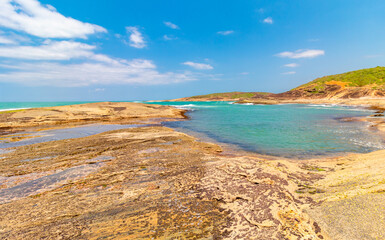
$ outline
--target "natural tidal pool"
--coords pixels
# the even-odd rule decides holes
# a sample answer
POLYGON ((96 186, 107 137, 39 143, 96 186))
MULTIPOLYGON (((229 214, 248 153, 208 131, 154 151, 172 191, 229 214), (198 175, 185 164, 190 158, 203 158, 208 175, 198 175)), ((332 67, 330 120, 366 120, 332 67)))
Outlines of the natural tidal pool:
POLYGON ((49 130, 31 133, 32 138, 24 140, 14 142, 0 141, 0 154, 2 154, 2 149, 7 148, 16 147, 46 142, 53 141, 68 139, 85 137, 109 131, 138 127, 148 126, 149 125, 128 124, 130 125, 108 124, 91 124, 93 125, 88 125, 77 127, 58 129, 49 130))
POLYGON ((217 141, 235 146, 244 150, 265 154, 293 158, 304 158, 331 155, 350 152, 363 153, 384 149, 385 145, 383 138, 368 128, 368 122, 342 121, 343 118, 366 116, 370 115, 374 112, 368 110, 343 106, 321 105, 290 104, 276 105, 243 105, 226 102, 166 102, 156 104, 170 105, 191 110, 188 114, 191 120, 165 123, 166 126, 204 134, 217 141))

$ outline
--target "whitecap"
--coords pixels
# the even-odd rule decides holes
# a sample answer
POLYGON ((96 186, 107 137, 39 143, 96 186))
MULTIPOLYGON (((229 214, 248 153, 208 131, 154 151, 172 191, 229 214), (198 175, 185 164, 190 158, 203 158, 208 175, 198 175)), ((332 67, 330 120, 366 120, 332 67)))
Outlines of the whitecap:
POLYGON ((193 110, 192 107, 197 107, 196 105, 192 104, 189 104, 185 105, 169 105, 178 109, 189 110, 193 111, 191 110, 193 110))
POLYGON ((232 103, 235 105, 256 105, 253 103, 232 103))

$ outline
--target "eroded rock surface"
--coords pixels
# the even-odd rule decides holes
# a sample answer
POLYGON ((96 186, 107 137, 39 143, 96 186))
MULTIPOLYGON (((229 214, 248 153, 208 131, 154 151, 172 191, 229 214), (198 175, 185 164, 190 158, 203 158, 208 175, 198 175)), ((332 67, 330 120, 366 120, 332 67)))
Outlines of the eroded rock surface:
POLYGON ((105 102, 103 103, 91 103, 65 106, 18 110, 19 111, 0 112, 0 133, 3 132, 7 133, 12 132, 12 128, 50 125, 54 125, 74 123, 78 124, 81 123, 106 122, 110 123, 122 121, 129 122, 138 122, 138 120, 147 120, 153 118, 184 118, 183 114, 185 111, 167 106, 143 104, 142 103, 122 102, 105 102))

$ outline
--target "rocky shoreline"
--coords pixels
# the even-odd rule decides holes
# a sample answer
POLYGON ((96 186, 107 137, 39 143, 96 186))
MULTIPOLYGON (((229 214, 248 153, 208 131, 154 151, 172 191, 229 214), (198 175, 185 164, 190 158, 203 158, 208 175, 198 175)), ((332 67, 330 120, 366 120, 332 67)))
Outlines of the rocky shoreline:
MULTIPOLYGON (((0 114, 0 141, 19 141, 29 137, 28 132, 82 126, 86 124, 153 124, 146 126, 114 130, 79 138, 58 140, 17 147, 0 153, 0 239, 209 239, 384 239, 385 194, 385 150, 366 154, 350 154, 340 157, 298 161, 279 158, 268 158, 254 154, 237 153, 229 154, 223 153, 221 147, 215 144, 202 142, 195 138, 157 124, 163 121, 185 119, 183 110, 165 106, 130 103, 93 103, 61 107, 32 109, 0 114)), ((378 128, 384 127, 383 123, 378 123, 378 128)))

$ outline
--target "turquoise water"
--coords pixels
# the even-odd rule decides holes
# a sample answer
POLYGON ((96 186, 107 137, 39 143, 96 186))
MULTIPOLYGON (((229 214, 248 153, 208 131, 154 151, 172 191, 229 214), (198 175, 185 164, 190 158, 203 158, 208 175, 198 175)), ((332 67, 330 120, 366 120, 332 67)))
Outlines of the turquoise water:
POLYGON ((336 154, 344 152, 352 152, 363 153, 381 149, 384 149, 384 141, 382 137, 374 134, 369 129, 367 123, 361 122, 351 122, 341 121, 341 118, 350 117, 366 116, 371 115, 371 111, 349 107, 320 105, 289 104, 285 105, 249 105, 231 104, 227 102, 169 102, 160 104, 170 105, 191 110, 188 114, 191 119, 186 121, 167 123, 169 126, 202 133, 220 142, 236 145, 242 149, 264 154, 296 158, 303 158, 314 156, 320 156, 336 154))
POLYGON ((129 124, 124 125, 114 124, 93 124, 77 127, 40 131, 37 133, 32 133, 32 135, 36 137, 32 138, 14 142, 0 141, 0 155, 1 153, 1 149, 16 147, 45 142, 61 140, 67 139, 80 138, 98 134, 109 131, 131 128, 149 126, 147 125, 129 124))
MULTIPOLYGON (((188 114, 190 121, 169 122, 165 125, 187 131, 201 133, 219 142, 230 144, 244 150, 271 155, 295 158, 301 158, 330 155, 349 152, 365 153, 385 148, 384 139, 369 130, 367 123, 361 122, 351 122, 341 121, 341 118, 365 116, 372 115, 371 111, 349 107, 321 105, 288 104, 284 105, 248 105, 232 104, 228 102, 166 102, 153 104, 170 105, 191 110, 188 114)), ((0 102, 0 109, 13 109, 37 107, 45 107, 85 103, 87 102, 76 102, 8 103, 0 102)))

